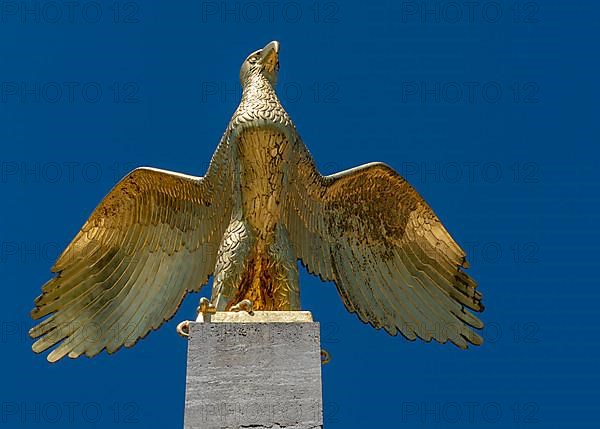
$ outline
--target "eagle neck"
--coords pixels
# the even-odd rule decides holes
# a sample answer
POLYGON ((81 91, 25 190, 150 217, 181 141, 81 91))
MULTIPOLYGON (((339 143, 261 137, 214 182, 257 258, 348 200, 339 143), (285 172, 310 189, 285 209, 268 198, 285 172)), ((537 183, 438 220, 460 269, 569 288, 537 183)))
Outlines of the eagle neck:
POLYGON ((260 73, 249 75, 247 84, 244 86, 242 94, 242 102, 247 101, 253 101, 258 99, 263 100, 268 100, 273 101, 278 99, 272 84, 264 75, 260 73))

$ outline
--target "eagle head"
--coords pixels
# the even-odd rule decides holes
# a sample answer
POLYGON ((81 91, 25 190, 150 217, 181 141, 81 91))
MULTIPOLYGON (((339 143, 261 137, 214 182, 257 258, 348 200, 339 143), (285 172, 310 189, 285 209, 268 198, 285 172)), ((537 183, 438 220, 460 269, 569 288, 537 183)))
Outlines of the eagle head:
POLYGON ((250 54, 243 63, 240 72, 240 79, 243 87, 252 75, 261 74, 273 85, 275 85, 279 68, 279 41, 272 41, 263 48, 256 51, 250 54))

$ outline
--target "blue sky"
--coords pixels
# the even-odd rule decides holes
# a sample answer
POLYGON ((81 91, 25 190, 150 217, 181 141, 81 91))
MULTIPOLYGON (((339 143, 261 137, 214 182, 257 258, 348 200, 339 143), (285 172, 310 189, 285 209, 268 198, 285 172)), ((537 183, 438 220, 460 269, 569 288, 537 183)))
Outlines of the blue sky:
POLYGON ((334 358, 323 370, 325 419, 328 429, 398 425, 419 428, 595 428, 598 384, 597 262, 598 158, 598 6, 592 2, 396 2, 224 2, 0 2, 0 120, 2 209, 0 213, 0 271, 2 278, 0 421, 3 427, 72 427, 161 428, 182 426, 186 343, 174 333, 177 322, 193 317, 200 294, 190 295, 174 319, 130 350, 50 364, 30 350, 28 313, 55 259, 107 191, 132 168, 143 165, 202 175, 239 98, 238 68, 247 54, 274 39, 281 41, 280 97, 323 173, 331 173, 371 161, 384 161, 402 173, 424 196, 469 255, 472 274, 484 295, 485 345, 464 352, 449 345, 412 342, 371 329, 346 312, 333 285, 301 273, 302 304, 321 324, 323 345, 334 358))

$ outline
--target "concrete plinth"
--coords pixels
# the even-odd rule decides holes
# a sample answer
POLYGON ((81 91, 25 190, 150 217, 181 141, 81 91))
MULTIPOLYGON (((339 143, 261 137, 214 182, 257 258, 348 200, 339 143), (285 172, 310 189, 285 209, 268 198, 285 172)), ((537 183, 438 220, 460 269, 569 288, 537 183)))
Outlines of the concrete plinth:
POLYGON ((309 312, 256 312, 253 317, 241 312, 236 314, 225 313, 213 315, 210 321, 190 323, 187 370, 184 428, 189 429, 238 429, 245 428, 262 429, 308 429, 323 428, 319 323, 313 322, 309 312))

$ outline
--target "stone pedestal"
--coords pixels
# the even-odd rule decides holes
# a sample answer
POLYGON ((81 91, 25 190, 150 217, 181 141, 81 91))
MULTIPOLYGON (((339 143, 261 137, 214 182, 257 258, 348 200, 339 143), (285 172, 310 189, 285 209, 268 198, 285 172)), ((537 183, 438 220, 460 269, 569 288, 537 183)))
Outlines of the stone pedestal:
POLYGON ((256 312, 251 316, 244 312, 236 313, 218 313, 203 322, 190 323, 187 370, 184 427, 188 429, 237 429, 245 428, 262 429, 308 429, 323 428, 319 323, 313 322, 309 312, 256 312))

